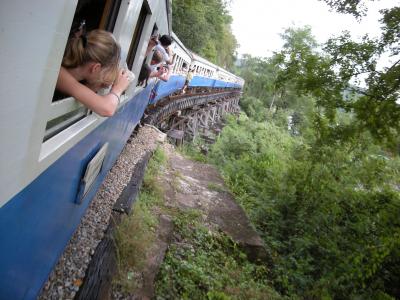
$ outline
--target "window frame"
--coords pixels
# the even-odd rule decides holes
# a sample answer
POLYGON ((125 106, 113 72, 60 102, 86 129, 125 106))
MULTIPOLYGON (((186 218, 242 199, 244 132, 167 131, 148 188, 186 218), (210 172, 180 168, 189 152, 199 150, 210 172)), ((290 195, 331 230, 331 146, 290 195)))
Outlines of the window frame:
MULTIPOLYGON (((67 97, 62 99, 50 102, 50 111, 46 120, 46 127, 52 121, 65 115, 66 115, 85 106, 72 97, 67 97)), ((121 10, 121 6, 122 0, 105 0, 103 9, 99 23, 99 28, 113 32, 119 14, 121 10)), ((43 143, 65 130, 83 118, 86 117, 80 113, 80 114, 73 115, 67 119, 56 124, 45 130, 42 141, 43 143), (61 126, 68 123, 68 126, 61 126)), ((78 2, 75 10, 73 19, 75 19, 75 15, 78 13, 77 9, 80 3, 78 2)), ((85 115, 92 114, 90 110, 86 108, 85 115)), ((70 32, 71 32, 73 24, 70 25, 70 32)))
MULTIPOLYGON (((101 124, 109 118, 101 117, 95 113, 91 113, 70 125, 50 138, 40 143, 37 162, 38 162, 38 170, 43 170, 49 166, 63 154, 101 124)), ((85 106, 71 96, 48 104, 49 105, 46 109, 44 125, 48 122, 56 118, 85 106)), ((135 7, 136 4, 130 4, 130 0, 117 0, 117 2, 106 0, 110 3, 117 5, 118 9, 112 11, 113 17, 112 24, 114 28, 112 32, 123 48, 121 37, 121 31, 125 29, 121 24, 123 19, 125 20, 128 6, 132 5, 135 7)), ((116 115, 123 104, 127 101, 133 98, 144 89, 141 87, 137 87, 132 83, 133 88, 129 87, 125 94, 121 96, 121 101, 116 110, 116 115)), ((141 44, 144 39, 144 34, 147 33, 147 26, 149 26, 151 13, 150 7, 146 0, 143 0, 142 5, 146 5, 148 14, 142 31, 139 37, 139 46, 138 50, 142 52, 141 44)), ((134 63, 142 54, 136 53, 134 63)), ((43 140, 45 134, 45 130, 43 129, 41 136, 43 140)), ((68 40, 68 34, 64 37, 68 40)), ((76 12, 76 5, 75 7, 74 16, 76 12)))

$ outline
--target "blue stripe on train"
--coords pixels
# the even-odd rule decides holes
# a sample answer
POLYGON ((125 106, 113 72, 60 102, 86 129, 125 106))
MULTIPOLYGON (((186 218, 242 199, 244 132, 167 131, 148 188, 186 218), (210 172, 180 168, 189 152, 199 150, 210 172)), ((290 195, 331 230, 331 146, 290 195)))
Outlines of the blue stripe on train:
POLYGON ((215 79, 206 78, 201 76, 194 76, 189 85, 189 86, 194 87, 205 87, 224 88, 231 88, 240 87, 240 85, 233 83, 223 81, 215 79))
POLYGON ((120 153, 134 128, 139 121, 148 103, 149 95, 152 88, 150 84, 146 89, 122 107, 113 117, 108 119, 71 149, 52 165, 15 197, 0 209, 0 299, 35 299, 69 240, 79 224, 89 204, 108 171, 112 166, 120 153), (109 141, 109 149, 101 172, 90 191, 83 201, 81 205, 74 204, 80 180, 88 162, 102 145, 109 141))
MULTIPOLYGON (((158 81, 156 84, 153 91, 154 95, 153 99, 150 100, 149 104, 155 104, 161 99, 183 88, 185 81, 185 77, 181 75, 172 75, 168 82, 158 81)), ((208 78, 200 76, 194 76, 189 85, 191 87, 207 87, 228 88, 240 87, 238 84, 230 83, 219 80, 213 79, 208 78)))
POLYGON ((154 97, 155 98, 151 99, 150 104, 154 104, 161 99, 183 88, 186 78, 185 76, 179 75, 174 75, 170 77, 170 78, 167 82, 161 81, 159 80, 156 84, 154 88, 154 97))

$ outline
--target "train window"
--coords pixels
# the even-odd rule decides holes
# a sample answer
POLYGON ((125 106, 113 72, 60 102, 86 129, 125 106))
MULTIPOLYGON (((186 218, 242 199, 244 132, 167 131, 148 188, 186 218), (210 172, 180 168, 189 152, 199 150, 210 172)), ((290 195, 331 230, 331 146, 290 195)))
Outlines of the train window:
POLYGON ((178 55, 175 54, 174 58, 173 67, 173 73, 177 73, 178 67, 178 62, 179 58, 178 55))
MULTIPOLYGON (((72 24, 70 30, 70 35, 76 31, 82 21, 85 21, 87 31, 93 30, 98 28, 109 31, 113 31, 116 21, 122 0, 79 0, 77 4, 72 24)), ((90 112, 87 108, 78 103, 75 103, 74 99, 55 90, 53 97, 51 111, 51 116, 46 125, 45 135, 43 141, 47 140, 63 130, 87 116, 90 112)))
POLYGON ((77 6, 71 28, 71 32, 78 28, 81 22, 85 20, 86 27, 87 31, 97 29, 101 29, 106 30, 112 32, 114 28, 117 17, 122 0, 79 0, 77 6))
POLYGON ((181 72, 182 72, 183 60, 184 59, 180 58, 178 67, 178 71, 181 72))
POLYGON ((182 71, 183 59, 181 58, 180 57, 178 71, 182 72, 180 71, 182 71))
POLYGON ((81 107, 77 109, 63 115, 55 118, 47 122, 46 127, 45 135, 43 141, 45 141, 49 139, 65 129, 75 123, 87 116, 90 112, 85 107, 81 107))
POLYGON ((182 73, 184 72, 183 67, 185 62, 183 58, 180 58, 180 60, 178 66, 178 71, 182 73))
MULTIPOLYGON (((89 31, 96 29, 101 29, 106 30, 111 32, 114 28, 120 6, 122 0, 79 0, 76 9, 71 27, 69 36, 79 28, 81 22, 85 21, 86 30, 89 31)), ((67 95, 63 95, 59 93, 55 92, 53 96, 53 102, 61 100, 68 97, 67 95)))
POLYGON ((132 70, 133 64, 135 59, 139 44, 142 33, 145 26, 146 19, 150 12, 146 2, 144 2, 142 6, 136 26, 133 35, 131 44, 129 50, 126 62, 129 69, 132 70))
POLYGON ((180 57, 176 55, 176 60, 174 66, 174 73, 178 73, 179 71, 179 67, 180 57))
POLYGON ((100 23, 99 28, 102 29, 112 32, 114 29, 120 8, 122 0, 107 0, 102 19, 100 23))

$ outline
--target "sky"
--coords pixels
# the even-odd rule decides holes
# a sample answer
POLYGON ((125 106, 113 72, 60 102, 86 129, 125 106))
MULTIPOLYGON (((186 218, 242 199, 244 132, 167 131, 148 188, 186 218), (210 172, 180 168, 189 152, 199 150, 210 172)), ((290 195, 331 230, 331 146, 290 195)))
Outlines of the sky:
POLYGON ((335 13, 330 11, 328 6, 323 2, 316 0, 232 0, 230 7, 230 13, 233 18, 232 29, 233 33, 236 37, 240 46, 238 50, 239 55, 246 54, 251 54, 252 56, 267 57, 271 55, 272 51, 279 51, 283 43, 279 35, 286 28, 295 26, 298 27, 308 25, 312 26, 312 32, 318 42, 323 43, 330 37, 334 35, 338 35, 342 30, 349 30, 353 37, 357 38, 367 33, 377 36, 380 31, 380 26, 378 21, 380 17, 379 9, 399 5, 400 0, 382 0, 375 2, 371 2, 368 6, 369 10, 367 15, 359 24, 353 16, 335 13))

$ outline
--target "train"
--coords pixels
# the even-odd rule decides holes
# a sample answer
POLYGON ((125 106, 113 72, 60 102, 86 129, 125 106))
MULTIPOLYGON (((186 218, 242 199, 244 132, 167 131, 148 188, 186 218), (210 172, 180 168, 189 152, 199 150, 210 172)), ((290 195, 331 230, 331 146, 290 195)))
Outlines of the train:
POLYGON ((242 90, 244 80, 188 50, 172 31, 172 9, 171 0, 42 0, 35 1, 5 0, 0 3, 0 91, 2 106, 0 114, 1 153, 0 158, 0 299, 36 299, 106 175, 117 159, 128 139, 141 120, 147 107, 181 90, 184 86, 188 69, 193 70, 194 76, 188 85, 192 88, 201 87, 212 89, 242 90), (121 47, 121 63, 129 68, 136 77, 121 99, 118 109, 112 117, 102 117, 96 114, 71 97, 54 101, 53 96, 61 62, 72 24, 83 17, 89 30, 99 28, 112 32, 121 47), (137 85, 139 74, 144 61, 149 60, 145 55, 149 39, 155 34, 167 34, 173 37, 174 64, 170 79, 166 82, 153 78, 144 86, 137 85))

